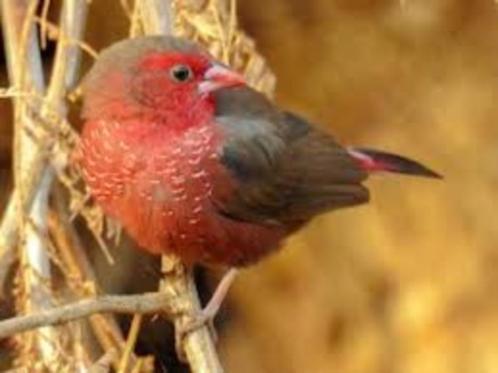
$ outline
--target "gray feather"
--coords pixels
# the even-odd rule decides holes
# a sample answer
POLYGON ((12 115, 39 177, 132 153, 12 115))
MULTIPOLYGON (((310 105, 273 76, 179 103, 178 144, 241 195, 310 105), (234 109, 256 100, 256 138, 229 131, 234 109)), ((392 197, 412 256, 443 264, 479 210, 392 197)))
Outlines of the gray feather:
POLYGON ((218 205, 223 214, 239 220, 298 226, 318 214, 338 208, 359 204, 368 201, 368 190, 360 184, 367 176, 345 149, 335 142, 331 136, 312 127, 307 121, 291 113, 281 112, 259 93, 249 88, 241 87, 221 90, 215 95, 216 109, 216 121, 221 127, 225 135, 226 142, 222 154, 222 161, 238 182, 238 189, 229 201, 222 201, 218 205))

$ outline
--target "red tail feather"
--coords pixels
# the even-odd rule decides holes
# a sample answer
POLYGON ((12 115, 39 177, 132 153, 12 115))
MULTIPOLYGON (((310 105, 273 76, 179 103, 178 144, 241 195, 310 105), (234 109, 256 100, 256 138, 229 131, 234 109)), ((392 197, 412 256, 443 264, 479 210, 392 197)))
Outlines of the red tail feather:
POLYGON ((417 176, 436 178, 442 178, 442 176, 421 164, 413 160, 394 154, 370 149, 360 148, 347 148, 348 151, 351 156, 357 160, 362 168, 369 172, 388 172, 406 174, 417 176))

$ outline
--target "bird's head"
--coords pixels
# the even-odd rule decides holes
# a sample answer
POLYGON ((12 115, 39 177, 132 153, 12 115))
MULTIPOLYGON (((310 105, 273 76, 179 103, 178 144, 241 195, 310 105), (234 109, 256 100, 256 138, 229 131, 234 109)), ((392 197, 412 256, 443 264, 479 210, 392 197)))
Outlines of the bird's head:
POLYGON ((245 84, 243 77, 228 67, 216 61, 206 52, 193 43, 177 38, 156 36, 132 39, 120 42, 103 51, 96 63, 85 79, 83 86, 84 98, 84 116, 88 118, 115 117, 123 117, 136 115, 145 116, 149 115, 167 122, 176 122, 184 120, 187 114, 189 122, 196 122, 196 115, 205 115, 214 111, 212 93, 222 88, 245 84))

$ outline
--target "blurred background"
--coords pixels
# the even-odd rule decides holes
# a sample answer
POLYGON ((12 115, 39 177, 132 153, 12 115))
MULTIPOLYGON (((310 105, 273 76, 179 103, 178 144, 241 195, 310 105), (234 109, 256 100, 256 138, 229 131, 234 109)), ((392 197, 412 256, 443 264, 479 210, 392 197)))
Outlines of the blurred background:
MULTIPOLYGON (((264 0, 239 0, 238 13, 242 27, 254 40, 277 77, 276 102, 302 114, 331 131, 343 144, 362 144, 412 156, 445 175, 444 182, 396 176, 374 176, 368 183, 373 195, 370 205, 341 211, 318 218, 304 230, 290 239, 284 250, 256 266, 243 271, 231 291, 219 321, 220 351, 228 372, 249 373, 259 372, 424 373, 498 373, 498 224, 495 216, 498 200, 498 5, 492 0, 264 0)), ((108 15, 122 14, 118 2, 93 2, 86 39, 97 50, 127 35, 127 19, 108 15)), ((114 292, 141 291, 152 284, 138 281, 146 271, 134 260, 135 252, 123 249, 120 267, 111 269, 97 258, 103 287, 114 292)), ((10 121, 0 121, 0 160, 6 176, 10 166, 10 121)), ((156 344, 165 343, 166 338, 145 328, 139 346, 147 353, 160 351, 156 344)), ((204 271, 199 276, 205 299, 218 280, 204 271)), ((7 113, 10 103, 0 100, 2 113, 7 113)), ((172 368, 164 357, 170 372, 185 371, 185 367, 172 368)))
POLYGON ((271 0, 263 1, 240 0, 239 15, 244 29, 255 38, 260 50, 277 76, 277 102, 298 111, 331 130, 343 143, 366 144, 406 154, 422 161, 446 175, 443 183, 404 177, 373 177, 369 182, 373 199, 368 206, 336 212, 318 219, 305 230, 291 239, 284 251, 240 276, 231 294, 235 314, 222 339, 223 354, 230 371, 247 372, 432 373, 498 373, 498 226, 495 216, 498 201, 498 4, 490 0, 378 0, 271 0))

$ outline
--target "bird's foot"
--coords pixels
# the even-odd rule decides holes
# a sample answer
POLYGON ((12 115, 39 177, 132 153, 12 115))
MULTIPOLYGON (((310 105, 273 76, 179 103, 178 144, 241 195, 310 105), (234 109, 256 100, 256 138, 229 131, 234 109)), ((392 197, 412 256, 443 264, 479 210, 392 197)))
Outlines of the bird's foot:
POLYGON ((212 339, 217 343, 217 334, 216 330, 214 326, 214 319, 217 313, 217 310, 208 309, 207 305, 205 308, 192 315, 181 325, 177 329, 177 334, 178 340, 182 341, 186 335, 199 329, 205 326, 207 326, 210 332, 212 339))
POLYGON ((184 362, 188 362, 188 361, 184 347, 184 342, 185 338, 189 333, 193 332, 206 325, 208 327, 211 338, 216 344, 218 336, 213 322, 215 315, 210 314, 203 309, 192 316, 182 324, 178 324, 175 329, 175 346, 177 354, 180 360, 184 362))
POLYGON ((188 320, 183 325, 177 326, 176 331, 177 351, 182 351, 181 347, 184 339, 188 334, 205 326, 208 326, 212 337, 215 342, 217 341, 217 334, 213 322, 227 294, 229 289, 235 278, 239 270, 232 268, 224 275, 207 305, 201 310, 193 315, 190 315, 188 320))

